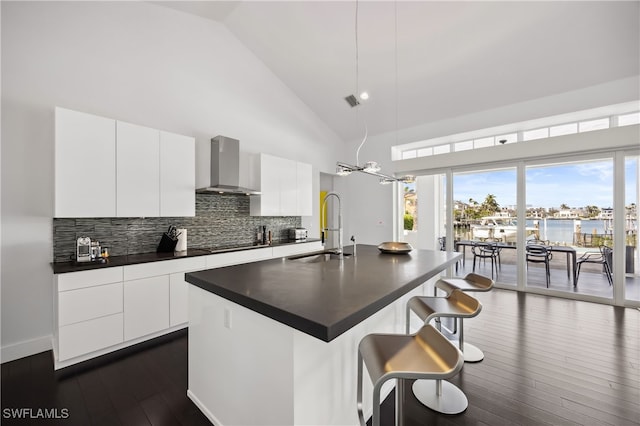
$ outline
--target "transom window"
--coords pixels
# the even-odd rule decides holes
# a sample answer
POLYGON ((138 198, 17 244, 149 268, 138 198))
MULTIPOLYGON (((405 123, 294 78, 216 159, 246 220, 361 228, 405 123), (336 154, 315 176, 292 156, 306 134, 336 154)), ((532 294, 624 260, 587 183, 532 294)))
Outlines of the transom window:
MULTIPOLYGON (((449 137, 449 142, 443 144, 441 139, 433 139, 410 143, 394 147, 394 160, 402 160, 484 148, 513 143, 533 141, 553 137, 623 126, 640 124, 640 110, 621 114, 603 117, 590 117, 557 124, 558 117, 551 117, 547 119, 550 125, 541 128, 538 121, 536 127, 526 128, 526 123, 514 123, 510 127, 522 129, 520 131, 504 134, 490 134, 490 128, 476 133, 488 133, 475 139, 460 138, 458 141, 456 135, 449 137)), ((587 111, 584 115, 593 115, 592 112, 587 111)))

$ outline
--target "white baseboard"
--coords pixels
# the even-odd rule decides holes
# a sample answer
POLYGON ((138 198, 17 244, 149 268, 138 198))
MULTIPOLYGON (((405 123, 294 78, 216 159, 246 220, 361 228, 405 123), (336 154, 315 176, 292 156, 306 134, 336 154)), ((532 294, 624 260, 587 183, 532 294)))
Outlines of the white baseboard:
POLYGON ((7 345, 1 347, 0 356, 1 363, 4 363, 43 352, 52 349, 52 335, 48 335, 37 338, 7 345))
POLYGON ((187 396, 214 425, 223 426, 222 424, 197 397, 190 389, 187 389, 187 396))

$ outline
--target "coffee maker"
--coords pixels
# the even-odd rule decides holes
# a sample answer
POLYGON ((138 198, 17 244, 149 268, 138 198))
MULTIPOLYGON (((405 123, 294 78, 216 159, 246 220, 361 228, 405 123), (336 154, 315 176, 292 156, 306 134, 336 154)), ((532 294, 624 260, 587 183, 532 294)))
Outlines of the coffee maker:
POLYGON ((88 237, 80 237, 77 239, 76 256, 76 262, 88 262, 92 260, 91 253, 91 239, 88 237))

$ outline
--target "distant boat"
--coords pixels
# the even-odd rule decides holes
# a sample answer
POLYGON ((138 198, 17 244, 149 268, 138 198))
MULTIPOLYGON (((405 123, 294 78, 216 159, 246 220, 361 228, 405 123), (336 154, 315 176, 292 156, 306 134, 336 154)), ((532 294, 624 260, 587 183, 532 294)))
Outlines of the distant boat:
MULTIPOLYGON (((486 216, 481 218, 480 224, 475 225, 471 225, 472 239, 477 240, 493 239, 505 242, 516 242, 517 234, 517 219, 510 216, 499 215, 495 216, 486 216)), ((539 229, 535 227, 526 227, 526 236, 532 235, 538 235, 539 229)))

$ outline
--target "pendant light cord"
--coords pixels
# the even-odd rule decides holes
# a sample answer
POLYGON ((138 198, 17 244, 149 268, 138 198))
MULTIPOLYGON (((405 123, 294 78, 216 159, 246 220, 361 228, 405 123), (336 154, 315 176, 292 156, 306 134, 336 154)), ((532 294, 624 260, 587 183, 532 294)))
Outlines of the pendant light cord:
MULTIPOLYGON (((355 94, 357 103, 360 95, 359 90, 359 55, 358 32, 359 1, 357 0, 355 2, 355 54, 356 82, 356 92, 355 94)), ((367 126, 365 121, 364 125, 365 127, 365 134, 363 139, 356 151, 356 166, 360 166, 359 157, 359 153, 367 138, 368 132, 367 126)), ((358 127, 358 121, 359 115, 357 105, 356 107, 356 127, 358 127)))
POLYGON ((398 107, 398 97, 399 99, 398 90, 398 19, 397 4, 397 0, 394 3, 394 19, 395 51, 395 93, 396 97, 395 114, 395 141, 396 147, 398 144, 398 107))

